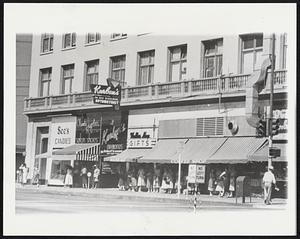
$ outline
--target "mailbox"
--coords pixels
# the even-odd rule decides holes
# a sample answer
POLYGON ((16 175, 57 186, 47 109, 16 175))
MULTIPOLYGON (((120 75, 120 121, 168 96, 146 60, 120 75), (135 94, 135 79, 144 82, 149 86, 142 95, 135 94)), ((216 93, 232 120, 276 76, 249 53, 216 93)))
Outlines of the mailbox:
POLYGON ((237 199, 238 197, 242 197, 242 203, 245 203, 245 197, 248 196, 250 197, 250 204, 251 202, 251 193, 250 178, 247 176, 238 176, 236 180, 236 202, 237 204, 237 199))

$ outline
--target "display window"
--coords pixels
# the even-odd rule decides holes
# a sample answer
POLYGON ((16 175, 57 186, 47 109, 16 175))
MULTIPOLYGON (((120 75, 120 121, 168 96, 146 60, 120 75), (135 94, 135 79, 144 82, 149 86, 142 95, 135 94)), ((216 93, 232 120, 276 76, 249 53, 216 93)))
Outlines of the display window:
POLYGON ((50 179, 52 179, 59 180, 63 182, 67 171, 67 169, 71 164, 71 160, 53 160, 52 163, 51 168, 51 172, 50 179))

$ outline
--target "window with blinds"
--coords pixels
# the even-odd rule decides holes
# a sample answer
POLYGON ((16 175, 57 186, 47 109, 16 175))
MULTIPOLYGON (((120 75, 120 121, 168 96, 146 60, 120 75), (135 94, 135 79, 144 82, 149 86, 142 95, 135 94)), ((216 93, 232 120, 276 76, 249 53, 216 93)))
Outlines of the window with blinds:
POLYGON ((222 117, 209 117, 207 118, 197 118, 196 135, 199 136, 206 136, 223 135, 224 123, 224 118, 222 117))

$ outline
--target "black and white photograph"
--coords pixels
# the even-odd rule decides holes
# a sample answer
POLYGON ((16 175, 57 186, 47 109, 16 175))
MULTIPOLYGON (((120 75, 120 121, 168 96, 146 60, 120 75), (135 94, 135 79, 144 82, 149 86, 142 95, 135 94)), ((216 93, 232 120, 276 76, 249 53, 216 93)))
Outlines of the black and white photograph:
POLYGON ((3 171, 4 205, 3 210, 4 235, 68 235, 81 236, 130 235, 296 235, 296 116, 296 4, 53 4, 5 4, 4 6, 4 139, 3 171))

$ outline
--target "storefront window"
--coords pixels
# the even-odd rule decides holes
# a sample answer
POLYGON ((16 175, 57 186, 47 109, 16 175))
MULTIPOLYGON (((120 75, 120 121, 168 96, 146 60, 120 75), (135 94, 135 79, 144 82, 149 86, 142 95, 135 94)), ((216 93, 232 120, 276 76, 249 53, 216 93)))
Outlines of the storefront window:
POLYGON ((67 167, 70 166, 71 162, 70 160, 53 160, 52 163, 51 170, 51 174, 50 179, 54 179, 59 180, 63 182, 64 180, 65 174, 66 176, 67 167))

